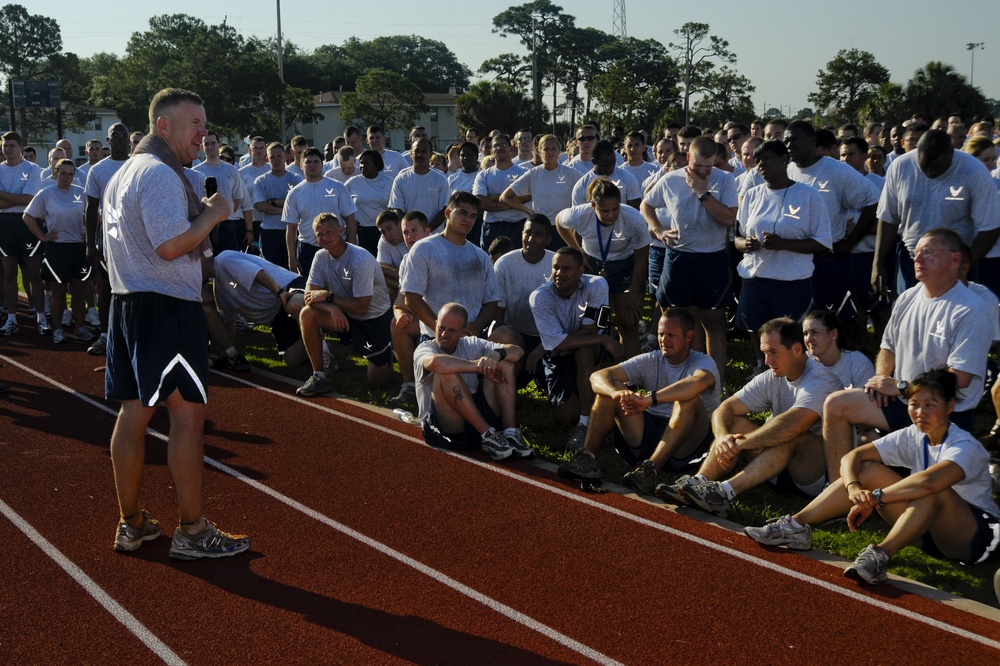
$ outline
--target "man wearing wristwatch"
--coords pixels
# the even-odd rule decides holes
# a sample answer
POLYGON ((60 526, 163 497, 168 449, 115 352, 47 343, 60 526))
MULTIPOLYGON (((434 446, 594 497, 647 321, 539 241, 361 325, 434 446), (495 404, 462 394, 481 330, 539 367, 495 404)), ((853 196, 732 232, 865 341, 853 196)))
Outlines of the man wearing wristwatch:
POLYGON ((917 242, 914 258, 914 269, 919 283, 901 294, 893 309, 875 365, 876 373, 863 388, 846 389, 831 395, 824 406, 823 433, 827 471, 830 481, 840 478, 840 459, 852 448, 854 425, 874 427, 884 434, 908 427, 910 422, 903 396, 908 379, 930 370, 945 368, 959 377, 956 405, 950 420, 964 430, 972 432, 975 409, 983 390, 987 356, 992 340, 995 312, 987 312, 978 297, 958 279, 962 258, 962 239, 952 230, 937 228, 924 233, 917 242))
POLYGON ((301 396, 310 397, 333 389, 323 357, 323 329, 341 333, 350 330, 354 353, 367 359, 367 380, 370 385, 382 385, 390 379, 392 351, 390 328, 392 309, 382 270, 377 261, 367 250, 347 242, 337 215, 327 212, 318 214, 313 222, 313 230, 320 249, 315 255, 307 281, 305 300, 306 306, 298 317, 303 340, 314 374, 295 392, 301 396))

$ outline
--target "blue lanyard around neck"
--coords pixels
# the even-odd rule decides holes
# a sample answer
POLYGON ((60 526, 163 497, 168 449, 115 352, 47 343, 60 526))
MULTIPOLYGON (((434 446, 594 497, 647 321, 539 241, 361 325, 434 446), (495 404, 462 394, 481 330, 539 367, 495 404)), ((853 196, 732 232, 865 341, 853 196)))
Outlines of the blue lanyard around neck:
MULTIPOLYGON (((929 437, 924 434, 923 442, 924 470, 928 469, 930 457, 929 454, 929 437)), ((940 461, 945 445, 946 440, 950 430, 950 425, 949 428, 942 439, 937 459, 935 463, 940 461)))

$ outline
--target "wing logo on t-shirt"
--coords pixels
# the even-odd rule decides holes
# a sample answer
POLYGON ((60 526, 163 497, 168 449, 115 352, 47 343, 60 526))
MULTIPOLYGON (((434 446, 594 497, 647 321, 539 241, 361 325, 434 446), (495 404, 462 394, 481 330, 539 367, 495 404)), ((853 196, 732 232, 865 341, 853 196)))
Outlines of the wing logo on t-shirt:
POLYGON ((344 275, 343 279, 347 281, 349 281, 352 279, 350 275, 349 270, 348 268, 344 268, 343 271, 344 275))
POLYGON ((946 198, 945 200, 950 201, 965 201, 964 197, 960 196, 962 194, 964 187, 962 186, 954 187, 949 185, 949 189, 951 196, 946 198))
POLYGON ((937 338, 944 340, 945 338, 945 324, 944 320, 940 320, 935 323, 935 329, 930 335, 937 338))
POLYGON ((559 184, 564 184, 566 181, 566 175, 562 175, 558 177, 557 182, 559 184))
MULTIPOLYGON (((108 235, 115 239, 119 239, 119 231, 118 226, 121 222, 122 207, 123 203, 120 199, 117 206, 107 211, 105 217, 105 224, 108 235)), ((126 192, 130 183, 130 182, 126 184, 126 192)))
POLYGON ((76 203, 82 203, 82 199, 81 195, 73 195, 75 204, 76 203))
POLYGON ((831 192, 827 188, 830 181, 817 181, 818 189, 819 192, 831 192))
POLYGON ((798 220, 802 219, 798 216, 799 211, 801 210, 801 206, 797 207, 790 205, 788 207, 788 212, 783 215, 794 219, 798 220))
POLYGON ((24 181, 28 181, 29 179, 29 173, 25 172, 22 172, 21 176, 21 180, 24 181))
POLYGON ((336 194, 334 194, 334 190, 335 189, 331 188, 329 189, 325 189, 326 193, 326 197, 336 197, 336 194))

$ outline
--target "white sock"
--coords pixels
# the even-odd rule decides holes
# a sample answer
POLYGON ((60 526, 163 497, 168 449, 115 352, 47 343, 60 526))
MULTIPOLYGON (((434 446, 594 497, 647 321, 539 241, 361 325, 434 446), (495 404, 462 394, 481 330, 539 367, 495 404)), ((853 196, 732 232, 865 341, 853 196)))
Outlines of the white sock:
POLYGON ((327 352, 331 351, 328 346, 327 341, 324 339, 322 343, 322 351, 327 352))
POLYGON ((729 481, 724 481, 720 483, 726 495, 727 499, 732 500, 734 499, 736 495, 729 481))
POLYGON ((325 379, 326 375, 324 371, 314 371, 314 376, 315 376, 319 379, 325 379))
POLYGON ((12 323, 16 324, 16 317, 14 313, 12 312, 11 311, 8 315, 7 319, 8 323, 12 323))
POLYGON ((511 428, 505 428, 502 434, 506 436, 506 435, 510 435, 512 436, 517 434, 518 430, 515 426, 511 428))
POLYGON ((581 415, 579 418, 579 425, 588 426, 589 422, 589 416, 585 416, 581 415))
POLYGON ((480 434, 483 441, 485 441, 490 434, 495 432, 495 429, 493 427, 489 427, 487 430, 480 434))

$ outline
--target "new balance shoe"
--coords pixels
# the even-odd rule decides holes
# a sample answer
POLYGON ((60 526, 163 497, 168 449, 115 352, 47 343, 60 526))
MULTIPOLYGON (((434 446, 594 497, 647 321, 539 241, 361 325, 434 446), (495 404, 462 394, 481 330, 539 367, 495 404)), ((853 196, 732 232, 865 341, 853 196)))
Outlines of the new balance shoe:
POLYGON ((198 534, 190 535, 180 527, 176 527, 169 553, 171 558, 182 560, 229 557, 245 551, 251 546, 250 538, 246 535, 238 534, 230 534, 218 529, 216 525, 205 518, 205 529, 198 534))
POLYGON ((160 536, 161 532, 158 521, 150 517, 149 513, 144 509, 140 512, 144 520, 139 527, 132 527, 121 518, 118 524, 113 549, 119 552, 131 552, 137 550, 144 542, 156 539, 160 536))
POLYGON ((40 336, 45 336, 53 334, 53 328, 46 322, 37 322, 37 331, 40 336))
POLYGON ((20 330, 18 325, 14 322, 8 320, 0 329, 0 336, 10 336, 18 334, 20 330))
POLYGON ((333 389, 333 385, 329 378, 312 374, 300 388, 296 389, 296 394, 305 397, 311 397, 319 394, 330 393, 333 389))
POLYGON ((490 457, 493 461, 500 461, 509 458, 514 455, 515 451, 514 449, 505 437, 494 429, 490 428, 487 432, 482 435, 482 448, 490 457))
POLYGON ((874 585, 887 580, 887 566, 889 562, 889 557, 881 547, 874 545, 868 545, 860 552, 853 564, 844 571, 844 576, 874 585))
POLYGON ((727 517, 731 507, 731 502, 728 498, 721 482, 715 481, 709 481, 704 483, 695 485, 689 484, 684 487, 683 491, 690 503, 704 511, 708 512, 723 518, 727 517))
POLYGON ((504 429, 502 434, 514 451, 513 457, 523 459, 529 459, 534 457, 534 452, 525 442, 521 430, 517 428, 504 429))
POLYGON ((686 506, 690 505, 690 501, 684 492, 685 486, 697 484, 700 480, 690 475, 683 475, 677 479, 674 483, 662 483, 656 486, 655 491, 655 495, 662 500, 667 503, 680 506, 686 506))
POLYGON ((566 443, 564 448, 568 451, 578 451, 583 449, 587 426, 578 423, 578 424, 574 426, 566 443))
POLYGON ((100 317, 97 309, 92 307, 93 308, 89 308, 85 316, 85 323, 91 326, 96 328, 100 326, 100 317))
POLYGON ((769 521, 764 527, 756 527, 748 526, 744 528, 745 534, 762 545, 775 546, 785 546, 792 549, 803 550, 811 550, 811 527, 807 525, 797 527, 793 525, 789 514, 769 521))
POLYGON ((96 336, 92 329, 86 326, 81 326, 75 330, 74 335, 77 342, 90 342, 94 340, 96 336))
POLYGON ((601 478, 601 471, 595 456, 582 449, 580 449, 571 460, 560 465, 557 469, 557 474, 562 477, 566 478, 588 480, 595 480, 601 478))
POLYGON ((389 402, 396 405, 411 405, 416 403, 416 394, 415 385, 406 383, 403 383, 399 392, 395 397, 391 398, 389 402))
POLYGON ((651 460, 645 460, 638 466, 623 476, 622 481, 623 485, 645 494, 653 494, 656 486, 656 478, 657 472, 655 466, 651 460))
POLYGON ((52 334, 52 340, 53 344, 62 344, 67 342, 66 337, 64 332, 61 328, 56 330, 52 334))
POLYGON ((106 355, 107 345, 107 337, 101 334, 89 347, 86 352, 90 355, 106 355))

